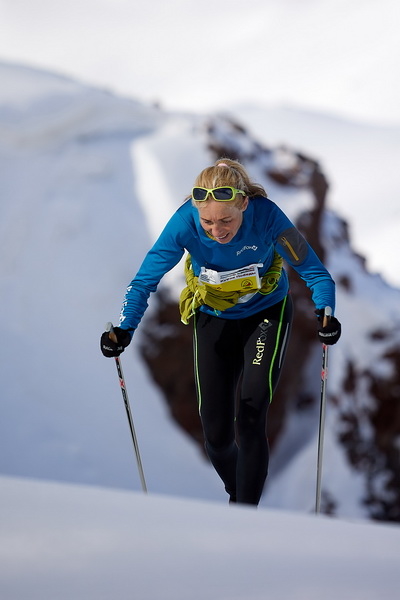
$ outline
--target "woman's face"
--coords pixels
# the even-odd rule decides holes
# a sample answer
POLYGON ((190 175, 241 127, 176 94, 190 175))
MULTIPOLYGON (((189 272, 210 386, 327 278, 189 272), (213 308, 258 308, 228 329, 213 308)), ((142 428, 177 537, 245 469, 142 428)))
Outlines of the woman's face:
POLYGON ((231 241, 239 230, 243 220, 243 213, 246 209, 248 205, 248 199, 246 196, 241 207, 234 206, 232 202, 221 202, 210 200, 202 207, 198 208, 199 211, 200 223, 204 230, 214 238, 219 244, 225 244, 231 241))

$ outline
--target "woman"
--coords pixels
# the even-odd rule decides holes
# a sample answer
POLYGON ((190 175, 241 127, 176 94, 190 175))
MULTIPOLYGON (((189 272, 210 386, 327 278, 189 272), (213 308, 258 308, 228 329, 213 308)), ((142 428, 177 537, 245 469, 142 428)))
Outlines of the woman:
POLYGON ((292 320, 292 303, 288 290, 288 277, 282 266, 283 258, 296 270, 310 289, 318 318, 318 335, 321 343, 335 344, 340 336, 342 326, 334 316, 326 326, 321 325, 325 306, 335 307, 335 285, 330 275, 306 241, 282 211, 270 200, 262 186, 253 182, 239 161, 220 159, 214 165, 203 170, 197 178, 191 195, 172 217, 148 254, 126 292, 118 326, 114 330, 116 342, 111 341, 106 331, 101 338, 101 350, 106 357, 118 356, 129 343, 145 311, 150 293, 155 292, 162 277, 177 264, 186 249, 188 253, 185 270, 187 285, 180 297, 180 309, 183 322, 194 321, 194 349, 196 389, 207 454, 223 482, 231 502, 258 505, 267 475, 269 455, 266 427, 267 412, 281 372, 292 320))

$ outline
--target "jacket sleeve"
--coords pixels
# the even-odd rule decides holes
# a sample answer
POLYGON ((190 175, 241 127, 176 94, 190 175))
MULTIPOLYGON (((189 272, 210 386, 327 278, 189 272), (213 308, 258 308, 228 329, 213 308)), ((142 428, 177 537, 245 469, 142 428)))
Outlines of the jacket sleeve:
POLYGON ((309 244, 297 229, 278 207, 274 226, 275 246, 277 250, 289 265, 293 267, 306 284, 311 291, 312 299, 316 309, 320 309, 330 306, 334 315, 335 305, 335 284, 330 274, 309 244))
POLYGON ((185 225, 183 220, 179 214, 175 213, 167 224, 160 236, 145 257, 138 272, 127 288, 124 299, 120 315, 119 326, 123 329, 134 330, 139 324, 148 305, 148 300, 151 293, 156 291, 159 283, 163 276, 175 266, 179 262, 183 255, 185 249, 182 240, 182 229, 185 225))

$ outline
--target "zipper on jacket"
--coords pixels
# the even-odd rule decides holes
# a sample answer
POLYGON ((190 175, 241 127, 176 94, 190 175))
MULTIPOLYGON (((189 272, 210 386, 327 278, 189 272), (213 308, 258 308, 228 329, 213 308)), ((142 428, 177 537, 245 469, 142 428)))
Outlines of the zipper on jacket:
POLYGON ((281 240, 284 246, 287 247, 295 261, 298 262, 300 260, 293 247, 287 239, 286 237, 281 237, 281 240))

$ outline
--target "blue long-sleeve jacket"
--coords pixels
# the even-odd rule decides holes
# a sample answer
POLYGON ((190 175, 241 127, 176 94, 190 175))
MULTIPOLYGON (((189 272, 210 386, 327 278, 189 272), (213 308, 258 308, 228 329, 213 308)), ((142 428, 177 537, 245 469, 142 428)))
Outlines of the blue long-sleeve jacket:
MULTIPOLYGON (((226 244, 221 244, 208 236, 201 225, 197 208, 192 205, 190 198, 173 215, 157 240, 146 256, 137 274, 127 288, 120 316, 120 328, 134 330, 139 323, 147 307, 150 293, 155 292, 162 277, 178 263, 186 250, 190 253, 194 274, 198 276, 202 267, 219 271, 233 270, 255 263, 264 264, 259 270, 261 276, 267 271, 272 262, 275 250, 293 267, 311 290, 312 299, 317 309, 330 306, 334 312, 335 304, 335 286, 334 281, 313 250, 279 207, 268 198, 257 196, 249 199, 249 205, 243 213, 243 221, 232 241, 226 244)), ((223 318, 232 319, 244 318, 278 302, 289 292, 287 273, 283 270, 277 288, 269 295, 257 294, 247 302, 236 305, 220 313, 223 318)), ((215 310, 204 304, 199 310, 215 315, 215 310)))

